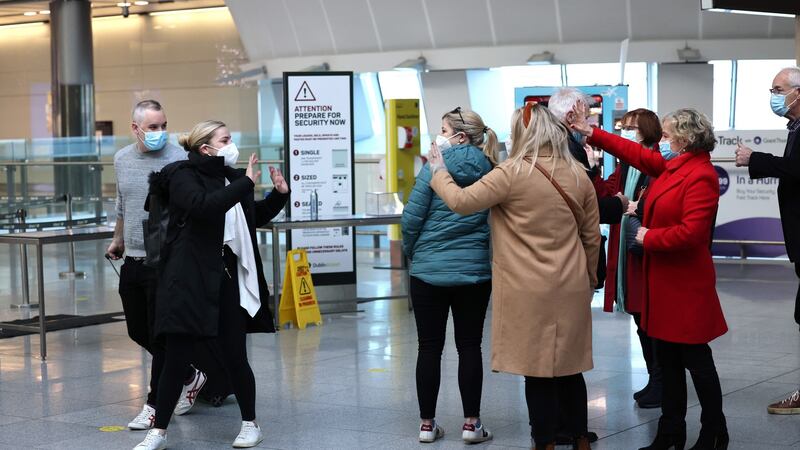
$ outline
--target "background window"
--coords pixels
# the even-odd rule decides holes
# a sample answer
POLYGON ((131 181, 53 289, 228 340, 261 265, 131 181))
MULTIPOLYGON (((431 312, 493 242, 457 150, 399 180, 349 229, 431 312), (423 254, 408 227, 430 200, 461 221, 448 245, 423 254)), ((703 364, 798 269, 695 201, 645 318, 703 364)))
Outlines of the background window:
POLYGON ((716 130, 725 130, 730 129, 731 103, 732 89, 732 61, 728 60, 709 61, 713 66, 713 125, 716 130))
POLYGON ((420 77, 418 72, 414 71, 386 71, 377 73, 382 96, 382 100, 395 99, 419 99, 420 115, 420 142, 422 153, 425 154, 430 146, 431 140, 428 129, 420 77))
MULTIPOLYGON (((567 77, 568 86, 616 85, 620 83, 620 63, 597 63, 595 64, 570 64, 566 65, 567 77)), ((647 99, 647 63, 626 63, 624 80, 628 87, 628 110, 649 107, 647 99)))
POLYGON ((487 70, 467 70, 467 76, 468 88, 470 95, 471 108, 480 114, 488 126, 494 129, 501 141, 506 140, 510 133, 510 119, 515 108, 514 99, 514 89, 518 87, 545 86, 561 86, 561 65, 527 65, 525 66, 514 66, 500 67, 487 70))
POLYGON ((785 129, 787 122, 786 118, 779 117, 772 112, 770 106, 770 95, 768 89, 772 87, 773 78, 783 68, 795 66, 795 60, 738 60, 737 80, 735 102, 735 128, 744 130, 751 129, 755 130, 768 129, 785 129))

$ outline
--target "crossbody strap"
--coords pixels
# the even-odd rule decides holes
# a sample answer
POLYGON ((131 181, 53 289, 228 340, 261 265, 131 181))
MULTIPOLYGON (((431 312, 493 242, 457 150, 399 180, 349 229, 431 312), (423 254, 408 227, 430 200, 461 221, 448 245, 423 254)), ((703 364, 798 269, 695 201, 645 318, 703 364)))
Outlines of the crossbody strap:
POLYGON ((580 234, 580 224, 576 207, 561 186, 557 183, 555 179, 549 175, 545 169, 537 162, 534 166, 549 180, 559 193, 567 204, 572 213, 575 220, 578 231, 580 234))

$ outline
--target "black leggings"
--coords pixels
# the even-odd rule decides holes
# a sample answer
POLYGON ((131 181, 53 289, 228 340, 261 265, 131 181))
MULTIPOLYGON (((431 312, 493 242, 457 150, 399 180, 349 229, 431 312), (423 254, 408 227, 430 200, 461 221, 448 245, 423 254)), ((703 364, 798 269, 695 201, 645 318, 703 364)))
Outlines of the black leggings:
POLYGON ((458 379, 464 417, 479 417, 482 389, 483 372, 481 347, 484 321, 491 291, 491 282, 460 286, 444 287, 432 285, 412 276, 410 282, 410 292, 414 309, 419 345, 416 369, 416 383, 421 419, 434 419, 441 376, 441 357, 445 343, 446 327, 450 309, 453 313, 455 343, 459 356, 458 379))
MULTIPOLYGON (((247 313, 240 305, 240 300, 237 277, 237 263, 236 256, 226 248, 224 259, 231 278, 224 274, 221 289, 218 336, 212 342, 211 348, 217 352, 229 379, 240 409, 242 420, 249 421, 255 420, 255 402, 256 390, 254 376, 247 359, 246 342, 247 313)), ((193 336, 166 334, 166 355, 164 367, 159 382, 156 409, 155 428, 166 429, 181 392, 185 376, 185 368, 190 362, 198 338, 193 336)))
POLYGON ((525 392, 531 428, 531 435, 537 446, 543 446, 556 442, 556 432, 561 431, 575 438, 585 436, 587 432, 588 413, 586 383, 581 373, 573 375, 551 378, 525 377, 525 392))
POLYGON ((687 388, 685 371, 689 369, 701 407, 701 422, 703 430, 712 433, 718 433, 726 430, 726 422, 722 408, 722 397, 720 383, 713 359, 712 352, 708 344, 686 344, 672 343, 655 339, 657 356, 663 375, 663 387, 662 416, 660 422, 659 433, 685 435, 686 430, 685 419, 687 408, 687 388))
POLYGON ((641 313, 631 313, 634 321, 637 327, 637 333, 641 345, 643 358, 645 361, 648 373, 650 375, 660 376, 660 368, 656 356, 655 343, 654 339, 650 338, 642 328, 641 325, 641 313))

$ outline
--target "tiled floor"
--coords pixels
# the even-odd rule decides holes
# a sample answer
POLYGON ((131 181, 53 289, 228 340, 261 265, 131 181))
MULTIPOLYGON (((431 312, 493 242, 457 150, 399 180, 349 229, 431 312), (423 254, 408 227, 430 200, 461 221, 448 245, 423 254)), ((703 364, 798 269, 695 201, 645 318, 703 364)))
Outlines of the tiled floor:
MULTIPOLYGON (((326 315, 323 327, 283 331, 276 335, 251 335, 248 348, 258 387, 257 414, 267 437, 260 448, 293 449, 351 449, 460 448, 461 409, 457 383, 457 355, 450 337, 443 360, 443 382, 439 397, 438 420, 448 432, 444 440, 424 447, 416 442, 418 419, 414 378, 416 339, 413 317, 402 300, 365 303, 359 313, 326 315)), ((45 364, 38 359, 38 336, 0 339, 0 449, 42 448, 65 449, 130 449, 143 438, 143 432, 106 431, 101 427, 124 426, 140 409, 147 387, 147 356, 128 339, 123 322, 48 333, 49 357, 45 364)), ((718 264, 719 290, 731 331, 712 343, 724 393, 724 404, 734 449, 800 449, 800 416, 770 416, 764 407, 800 385, 800 334, 791 317, 797 283, 789 265, 718 264)), ((635 409, 630 395, 646 381, 646 373, 631 320, 623 314, 608 314, 594 308, 594 369, 586 374, 589 394, 589 427, 602 437, 594 449, 636 449, 651 442, 659 411, 635 409)), ((48 314, 121 310, 116 290, 116 276, 106 261, 95 256, 104 245, 90 243, 78 245, 78 269, 87 271, 88 279, 74 282, 59 281, 56 273, 66 265, 64 246, 46 249, 48 314)), ((474 448, 529 448, 530 440, 521 377, 492 373, 486 364, 482 413, 484 422, 495 432, 495 440, 474 448)), ((219 409, 201 403, 189 415, 174 418, 169 430, 171 449, 229 448, 239 426, 238 408, 231 399, 219 409)), ((403 293, 402 278, 395 272, 371 269, 374 263, 387 264, 387 254, 359 251, 360 296, 403 293)), ((22 313, 7 306, 19 301, 18 251, 0 247, 0 320, 15 319, 22 313)), ((689 441, 694 443, 699 427, 699 409, 694 393, 690 391, 689 441)), ((488 362, 489 342, 483 347, 488 362)))

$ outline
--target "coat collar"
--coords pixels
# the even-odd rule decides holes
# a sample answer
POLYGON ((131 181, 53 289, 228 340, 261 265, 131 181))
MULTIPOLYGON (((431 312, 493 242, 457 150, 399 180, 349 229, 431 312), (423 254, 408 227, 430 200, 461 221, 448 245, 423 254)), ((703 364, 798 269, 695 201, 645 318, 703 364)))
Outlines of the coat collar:
POLYGON ((225 168, 224 162, 224 158, 204 155, 194 152, 189 152, 188 157, 189 165, 196 167, 199 172, 212 176, 223 176, 225 168))
POLYGON ((706 152, 696 153, 691 153, 687 152, 676 158, 667 162, 665 171, 658 177, 663 180, 661 182, 652 184, 653 190, 649 195, 646 201, 645 210, 645 218, 649 221, 652 217, 652 211, 656 201, 660 197, 666 192, 680 184, 686 177, 690 173, 697 167, 710 162, 710 153, 706 152))
POLYGON ((188 156, 189 164, 197 168, 198 171, 207 175, 218 177, 223 176, 230 181, 238 179, 245 176, 245 170, 228 167, 224 163, 224 158, 204 155, 194 152, 189 152, 188 156))

